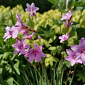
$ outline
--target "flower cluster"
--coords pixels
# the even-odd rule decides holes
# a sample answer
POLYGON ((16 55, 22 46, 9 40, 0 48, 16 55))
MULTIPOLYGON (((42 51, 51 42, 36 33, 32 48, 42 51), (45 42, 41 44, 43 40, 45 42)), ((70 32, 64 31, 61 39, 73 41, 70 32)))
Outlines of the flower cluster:
POLYGON ((69 61, 70 61, 72 67, 75 63, 78 64, 76 63, 81 63, 82 65, 82 62, 85 66, 85 38, 81 38, 81 41, 80 39, 79 45, 72 45, 71 48, 72 50, 67 49, 66 51, 68 55, 65 59, 69 61))
MULTIPOLYGON (((32 28, 30 27, 29 29, 27 25, 22 23, 21 20, 21 15, 20 13, 18 17, 18 14, 16 14, 16 17, 17 21, 15 25, 11 27, 11 28, 7 26, 6 28, 6 32, 3 38, 5 38, 5 40, 3 41, 5 41, 9 38, 11 37, 15 39, 16 39, 16 43, 11 45, 13 46, 12 47, 16 48, 15 49, 14 54, 18 54, 19 55, 23 54, 25 57, 29 58, 29 62, 33 61, 35 58, 35 62, 37 62, 41 61, 41 57, 46 57, 46 53, 45 55, 42 51, 42 45, 38 46, 39 45, 34 44, 34 48, 30 48, 30 45, 26 44, 25 43, 25 39, 32 39, 32 38, 34 35, 36 31, 32 28), (18 36, 19 32, 20 33, 24 35, 23 36, 22 41, 18 36), (33 31, 32 32, 30 35, 29 31, 33 31)), ((27 5, 26 11, 28 11, 31 18, 32 15, 32 17, 35 16, 36 16, 36 11, 40 9, 37 7, 36 8, 33 2, 30 6, 27 2, 26 7, 27 5)), ((40 35, 38 35, 38 39, 40 40, 41 39, 40 35)))
MULTIPOLYGON (((68 29, 69 29, 69 26, 70 28, 73 23, 69 20, 71 20, 73 14, 71 10, 67 13, 66 12, 64 16, 63 14, 61 20, 65 20, 65 22, 63 22, 65 27, 68 29)), ((65 42, 69 37, 70 36, 67 32, 66 35, 63 35, 58 38, 61 39, 60 42, 61 44, 64 40, 65 42)), ((66 10, 67 12, 67 8, 69 0, 67 0, 66 3, 66 10)))

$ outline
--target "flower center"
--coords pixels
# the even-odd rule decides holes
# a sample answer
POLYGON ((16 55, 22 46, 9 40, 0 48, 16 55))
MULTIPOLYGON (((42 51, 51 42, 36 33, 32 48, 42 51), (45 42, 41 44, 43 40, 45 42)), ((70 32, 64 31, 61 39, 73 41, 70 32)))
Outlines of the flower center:
POLYGON ((85 48, 81 48, 80 52, 83 53, 85 53, 85 48))
POLYGON ((21 49, 23 48, 23 45, 19 45, 18 48, 21 49))
POLYGON ((9 31, 9 34, 12 35, 13 31, 9 31))
POLYGON ((33 16, 33 9, 31 9, 31 16, 33 16))

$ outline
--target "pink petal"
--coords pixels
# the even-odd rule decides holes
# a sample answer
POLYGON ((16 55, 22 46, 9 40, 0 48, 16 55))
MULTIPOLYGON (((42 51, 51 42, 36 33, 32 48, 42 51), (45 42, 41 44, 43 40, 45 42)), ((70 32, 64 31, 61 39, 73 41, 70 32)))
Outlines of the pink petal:
POLYGON ((36 53, 35 62, 37 62, 41 61, 41 57, 36 53))
POLYGON ((80 42, 79 43, 80 48, 81 46, 85 47, 85 38, 81 38, 80 42))
POLYGON ((75 52, 79 51, 79 46, 77 45, 73 45, 72 44, 71 49, 75 52))
POLYGON ((16 48, 17 46, 17 44, 12 44, 12 47, 16 48))
POLYGON ((14 53, 15 54, 19 53, 19 51, 15 50, 14 53))
POLYGON ((31 8, 34 8, 35 6, 35 4, 33 2, 31 5, 31 8))
POLYGON ((25 54, 25 49, 20 49, 20 53, 23 54, 25 54))
POLYGON ((85 54, 83 52, 81 56, 82 62, 85 66, 85 54))
POLYGON ((27 45, 26 43, 25 48, 30 48, 30 45, 27 45))
POLYGON ((36 56, 33 55, 29 56, 29 60, 27 61, 31 62, 36 58, 34 57, 36 56))
POLYGON ((46 57, 46 53, 45 55, 41 50, 40 52, 39 50, 38 55, 42 57, 46 57))
POLYGON ((68 55, 72 55, 73 51, 68 49, 66 49, 66 51, 68 55))
POLYGON ((71 66, 73 66, 75 64, 75 60, 72 60, 71 62, 71 66))

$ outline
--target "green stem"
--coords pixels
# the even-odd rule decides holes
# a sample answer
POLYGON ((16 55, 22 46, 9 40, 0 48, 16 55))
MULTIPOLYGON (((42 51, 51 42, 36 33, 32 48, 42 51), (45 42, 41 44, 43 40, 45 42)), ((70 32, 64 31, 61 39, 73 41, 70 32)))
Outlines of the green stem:
POLYGON ((74 76, 76 68, 76 64, 74 68, 74 73, 73 74, 69 85, 72 85, 72 83, 74 76))

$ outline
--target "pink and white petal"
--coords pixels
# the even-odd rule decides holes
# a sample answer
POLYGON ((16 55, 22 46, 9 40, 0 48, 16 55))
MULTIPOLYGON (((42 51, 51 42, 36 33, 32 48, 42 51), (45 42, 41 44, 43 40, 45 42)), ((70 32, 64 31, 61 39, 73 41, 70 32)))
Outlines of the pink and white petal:
POLYGON ((29 57, 28 53, 25 53, 25 57, 28 58, 29 57))
POLYGON ((71 48, 74 52, 78 52, 79 50, 79 45, 72 45, 71 48))
POLYGON ((30 4, 27 3, 26 6, 29 7, 30 7, 30 4))
POLYGON ((26 29, 22 29, 20 33, 26 33, 28 31, 26 29))
POLYGON ((66 51, 68 55, 72 55, 73 51, 68 49, 66 49, 66 51))
POLYGON ((75 63, 75 60, 71 60, 73 61, 70 61, 72 67, 75 63))
POLYGON ((5 41, 12 36, 7 36, 4 41, 5 41))
POLYGON ((35 4, 33 2, 31 5, 31 8, 34 8, 35 6, 35 4))
POLYGON ((82 60, 80 59, 79 58, 76 62, 76 65, 78 63, 82 64, 82 60))
POLYGON ((19 51, 15 50, 14 53, 15 54, 19 53, 19 51))
POLYGON ((85 38, 81 38, 80 43, 79 41, 79 46, 82 47, 82 46, 85 47, 85 38))
POLYGON ((59 36, 59 39, 62 39, 62 36, 59 36))
POLYGON ((81 56, 82 62, 85 66, 85 54, 83 52, 81 56))
POLYGON ((24 10, 30 12, 31 12, 31 10, 30 6, 31 8, 30 4, 27 3, 26 6, 28 7, 24 10))
POLYGON ((12 47, 16 48, 17 46, 17 44, 12 44, 12 47))
POLYGON ((42 51, 42 45, 40 45, 39 50, 42 51))
POLYGON ((68 61, 74 60, 72 58, 72 57, 73 56, 68 56, 64 58, 68 61))
POLYGON ((13 32, 12 37, 13 38, 15 39, 17 36, 19 32, 16 28, 13 32))
POLYGON ((22 54, 20 53, 17 55, 20 56, 22 54))
POLYGON ((9 31, 11 29, 8 25, 6 28, 6 31, 9 31))
POLYGON ((65 40, 61 39, 60 42, 61 43, 65 40))
POLYGON ((77 52, 75 56, 75 60, 81 59, 81 53, 79 52, 77 52))
POLYGON ((33 7, 33 10, 38 11, 40 9, 37 7, 33 7))

